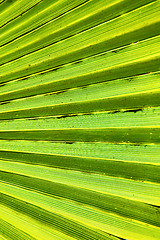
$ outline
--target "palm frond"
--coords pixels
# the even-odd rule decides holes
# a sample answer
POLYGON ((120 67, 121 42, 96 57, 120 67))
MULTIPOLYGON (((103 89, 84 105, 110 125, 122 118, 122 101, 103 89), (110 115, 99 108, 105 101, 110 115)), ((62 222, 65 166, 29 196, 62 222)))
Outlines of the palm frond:
POLYGON ((160 240, 160 130, 159 126, 160 104, 160 34, 159 0, 141 0, 137 1, 125 0, 76 0, 72 1, 64 0, 0 0, 0 138, 0 239, 45 240, 61 239, 66 240, 78 239, 117 240, 160 240))

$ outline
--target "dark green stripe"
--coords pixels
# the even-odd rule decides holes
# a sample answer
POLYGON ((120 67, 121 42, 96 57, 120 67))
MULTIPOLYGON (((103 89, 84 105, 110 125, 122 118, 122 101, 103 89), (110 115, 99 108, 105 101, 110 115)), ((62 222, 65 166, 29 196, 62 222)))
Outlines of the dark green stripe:
POLYGON ((99 142, 122 143, 135 143, 137 144, 160 143, 160 128, 156 127, 147 127, 149 128, 141 127, 127 127, 125 128, 110 128, 88 129, 70 129, 52 130, 48 130, 18 131, 1 131, 0 134, 0 139, 4 140, 35 140, 58 141, 70 141, 75 142, 73 141, 84 142, 99 142))

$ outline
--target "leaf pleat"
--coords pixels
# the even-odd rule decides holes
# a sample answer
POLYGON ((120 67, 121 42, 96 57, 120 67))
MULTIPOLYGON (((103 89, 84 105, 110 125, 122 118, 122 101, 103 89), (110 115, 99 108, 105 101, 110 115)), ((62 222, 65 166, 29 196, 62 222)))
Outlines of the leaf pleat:
POLYGON ((72 1, 64 0, 0 0, 0 238, 7 240, 50 240, 57 239, 72 240, 76 239, 115 240, 160 240, 160 235, 160 77, 160 0, 142 0, 138 1, 124 0, 76 0, 72 1))

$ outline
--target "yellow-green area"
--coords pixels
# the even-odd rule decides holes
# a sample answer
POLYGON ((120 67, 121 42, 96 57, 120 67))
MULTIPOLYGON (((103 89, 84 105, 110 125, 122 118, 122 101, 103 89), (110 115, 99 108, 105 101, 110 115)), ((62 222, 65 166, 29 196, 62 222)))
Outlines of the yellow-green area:
POLYGON ((5 240, 138 240, 160 240, 160 235, 160 58, 160 0, 57 0, 0 0, 0 239, 5 240))

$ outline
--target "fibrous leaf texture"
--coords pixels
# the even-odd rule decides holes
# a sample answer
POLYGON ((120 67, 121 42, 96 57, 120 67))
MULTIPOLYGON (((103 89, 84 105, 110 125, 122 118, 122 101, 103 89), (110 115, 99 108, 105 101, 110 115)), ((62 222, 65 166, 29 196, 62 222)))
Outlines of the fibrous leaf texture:
POLYGON ((11 0, 0 0, 0 7, 0 238, 8 240, 85 240, 160 240, 160 130, 159 126, 160 116, 160 0, 154 0, 11 0))

